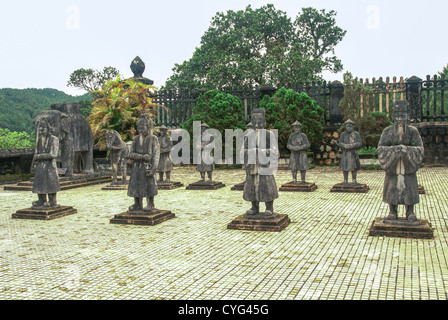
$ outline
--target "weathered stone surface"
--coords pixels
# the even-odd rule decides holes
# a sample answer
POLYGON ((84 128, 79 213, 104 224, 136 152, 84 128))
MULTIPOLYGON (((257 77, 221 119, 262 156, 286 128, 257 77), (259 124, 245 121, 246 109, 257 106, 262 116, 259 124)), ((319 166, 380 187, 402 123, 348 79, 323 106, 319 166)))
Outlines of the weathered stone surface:
POLYGON ((186 188, 188 190, 216 190, 225 187, 225 184, 221 182, 217 181, 209 181, 211 180, 203 181, 201 180, 194 183, 189 184, 186 188))
POLYGON ((426 220, 421 220, 419 219, 412 223, 410 223, 405 217, 400 217, 398 220, 394 221, 387 220, 383 218, 377 218, 373 221, 371 226, 369 230, 369 236, 376 236, 399 237, 421 239, 433 239, 434 237, 433 230, 430 223, 426 220))
POLYGON ((252 231, 269 231, 278 232, 284 230, 289 224, 291 222, 287 214, 279 214, 267 217, 264 217, 260 215, 255 215, 251 217, 245 214, 243 214, 233 220, 227 225, 227 229, 241 230, 252 231))
POLYGON ((292 181, 282 185, 279 189, 279 191, 283 191, 302 192, 312 192, 314 191, 318 188, 316 184, 311 182, 304 182, 306 183, 292 181))
POLYGON ((157 183, 159 191, 160 190, 169 190, 182 187, 184 186, 184 184, 180 182, 176 181, 158 181, 157 183))
POLYGON ((230 190, 238 191, 242 191, 244 190, 244 186, 245 182, 241 182, 241 183, 236 184, 230 188, 232 189, 230 190))
POLYGON ((330 192, 338 192, 357 193, 364 193, 368 192, 369 188, 366 184, 362 184, 356 183, 358 184, 352 183, 339 183, 335 185, 330 189, 330 192))
POLYGON ((175 217, 175 214, 168 210, 163 210, 155 209, 149 212, 141 210, 129 211, 115 215, 110 221, 110 223, 115 224, 120 224, 143 225, 148 225, 152 226, 163 222, 167 220, 175 217))
POLYGON ((52 220, 58 218, 76 213, 78 210, 70 206, 62 206, 52 209, 53 208, 45 209, 37 209, 33 207, 18 210, 16 213, 12 214, 12 218, 19 219, 47 220, 52 220))

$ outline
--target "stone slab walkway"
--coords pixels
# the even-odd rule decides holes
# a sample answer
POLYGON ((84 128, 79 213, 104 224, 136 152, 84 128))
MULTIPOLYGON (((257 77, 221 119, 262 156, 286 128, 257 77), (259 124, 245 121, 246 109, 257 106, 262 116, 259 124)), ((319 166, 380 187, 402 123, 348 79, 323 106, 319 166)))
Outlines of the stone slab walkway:
MULTIPOLYGON (((422 168, 418 173, 419 182, 427 190, 416 210, 417 217, 430 221, 434 229, 434 240, 375 237, 368 236, 369 228, 374 218, 387 215, 387 205, 381 201, 384 172, 380 171, 359 171, 358 182, 369 184, 370 190, 365 194, 329 193, 331 187, 342 180, 342 174, 335 167, 309 169, 306 180, 317 183, 318 189, 312 193, 281 192, 274 204, 276 212, 290 215, 291 224, 282 232, 261 232, 230 230, 226 228, 230 221, 247 210, 250 206, 242 198, 242 191, 232 191, 231 187, 245 178, 242 170, 215 170, 214 179, 225 183, 227 187, 212 191, 177 189, 159 191, 156 201, 156 208, 170 210, 176 214, 175 218, 154 226, 114 225, 108 221, 116 214, 125 211, 132 202, 124 190, 104 191, 101 184, 58 193, 58 203, 75 207, 79 213, 54 220, 46 221, 12 219, 11 215, 18 209, 29 207, 36 196, 30 192, 0 191, 0 300, 23 299, 150 299, 195 299, 249 299, 259 300, 347 299, 364 300, 403 299, 444 300, 448 299, 448 167, 422 168)), ((199 175, 193 167, 175 169, 171 179, 183 182, 185 186, 198 180, 199 175)), ((279 171, 276 176, 278 186, 291 180, 290 171, 279 171)))

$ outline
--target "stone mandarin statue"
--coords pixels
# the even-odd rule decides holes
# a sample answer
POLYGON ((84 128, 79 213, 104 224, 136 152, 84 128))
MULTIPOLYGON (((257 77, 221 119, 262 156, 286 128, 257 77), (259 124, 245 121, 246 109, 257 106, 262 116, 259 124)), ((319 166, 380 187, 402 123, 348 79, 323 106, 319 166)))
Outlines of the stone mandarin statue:
POLYGON ((134 205, 128 208, 131 211, 151 211, 155 209, 154 204, 154 196, 158 194, 155 172, 158 166, 160 151, 157 137, 152 134, 152 121, 148 115, 142 115, 137 122, 137 127, 138 135, 134 138, 129 156, 129 158, 132 162, 132 167, 128 190, 128 196, 133 197, 134 199, 134 205), (143 198, 147 197, 147 206, 143 209, 143 198))
POLYGON ((35 122, 36 128, 36 146, 33 161, 33 165, 35 174, 33 183, 32 192, 38 194, 38 200, 32 203, 33 207, 38 208, 55 208, 59 207, 56 200, 56 194, 60 191, 59 176, 58 178, 56 159, 58 157, 59 145, 59 139, 52 134, 50 125, 46 118, 41 118, 37 117, 35 122), (47 193, 48 195, 48 203, 47 200, 47 193))
POLYGON ((306 177, 306 172, 309 168, 308 158, 307 157, 306 152, 310 145, 309 141, 306 134, 302 133, 301 130, 302 124, 296 120, 292 125, 293 131, 294 131, 290 136, 287 143, 287 147, 291 152, 289 165, 289 169, 292 171, 293 182, 297 182, 297 172, 300 171, 301 175, 301 183, 306 183, 305 179, 306 177))
POLYGON ((378 158, 382 168, 385 172, 385 177, 383 193, 383 201, 389 204, 390 211, 386 220, 398 220, 397 211, 398 205, 404 205, 406 209, 406 219, 410 222, 416 222, 417 220, 414 210, 414 205, 419 203, 418 183, 416 174, 423 159, 423 155, 424 149, 421 137, 418 131, 415 127, 409 125, 409 103, 406 101, 396 101, 393 108, 393 117, 394 125, 384 129, 378 145, 378 158))
POLYGON ((244 152, 244 167, 246 171, 246 179, 243 194, 243 199, 252 203, 252 207, 246 213, 246 217, 250 218, 251 216, 256 217, 261 215, 265 217, 275 217, 273 205, 275 200, 278 196, 277 188, 274 173, 268 174, 259 174, 262 167, 269 167, 269 164, 260 163, 259 154, 264 153, 266 157, 278 157, 278 150, 275 137, 272 133, 266 130, 266 142, 265 147, 261 147, 260 143, 263 138, 260 134, 265 127, 265 109, 254 109, 251 114, 251 122, 255 129, 245 137, 243 152, 244 152), (259 206, 259 202, 265 202, 266 210, 264 213, 260 213, 259 206), (255 136, 257 144, 252 145, 248 141, 251 134, 255 136), (249 162, 250 153, 257 155, 254 163, 249 162))
POLYGON ((214 163, 211 159, 206 159, 204 156, 203 152, 205 148, 209 144, 213 143, 213 136, 209 135, 206 135, 205 132, 209 127, 206 123, 202 123, 201 126, 201 144, 196 147, 201 149, 200 150, 202 156, 201 157, 201 163, 197 165, 197 166, 196 170, 200 172, 201 177, 201 181, 205 181, 205 175, 207 172, 208 181, 212 181, 212 176, 214 168, 215 168, 214 163))
POLYGON ((126 184, 127 178, 127 158, 129 153, 129 149, 127 144, 122 140, 120 134, 115 130, 108 130, 106 134, 106 147, 110 152, 110 160, 113 176, 111 184, 118 184, 117 176, 118 174, 118 167, 121 166, 121 177, 122 179, 121 184, 126 184))
POLYGON ((362 140, 360 134, 354 130, 354 122, 350 119, 345 122, 345 131, 341 135, 339 140, 337 144, 342 151, 342 155, 341 160, 339 165, 339 169, 343 171, 343 175, 344 179, 343 183, 348 185, 348 181, 349 171, 352 175, 352 184, 358 184, 357 179, 357 173, 360 168, 360 162, 358 152, 362 145, 362 140))
POLYGON ((160 128, 160 135, 158 138, 160 149, 160 158, 157 170, 158 174, 159 172, 159 177, 158 181, 160 182, 164 181, 163 179, 164 173, 166 176, 166 182, 170 182, 170 178, 171 172, 173 168, 173 165, 170 154, 173 147, 173 143, 170 138, 167 134, 168 128, 163 125, 160 128))

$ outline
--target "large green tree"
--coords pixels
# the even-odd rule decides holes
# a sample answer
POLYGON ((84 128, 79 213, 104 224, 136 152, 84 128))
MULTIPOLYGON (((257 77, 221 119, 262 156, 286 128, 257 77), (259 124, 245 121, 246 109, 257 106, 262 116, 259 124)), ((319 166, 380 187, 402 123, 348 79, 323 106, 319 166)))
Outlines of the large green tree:
POLYGON ((88 92, 90 92, 101 89, 101 88, 107 81, 115 78, 119 75, 119 71, 116 68, 109 66, 103 68, 103 70, 97 70, 89 68, 88 69, 82 68, 76 70, 71 73, 67 86, 85 90, 88 92))
POLYGON ((253 85, 288 85, 295 82, 319 79, 323 70, 328 70, 336 73, 342 69, 342 62, 334 56, 334 48, 343 38, 346 32, 337 26, 335 20, 336 12, 332 11, 319 10, 304 7, 293 22, 284 12, 276 9, 271 3, 257 9, 247 6, 245 10, 235 11, 230 10, 225 13, 217 13, 213 18, 210 26, 201 39, 201 45, 195 49, 192 57, 181 64, 176 64, 173 69, 174 73, 166 83, 164 88, 195 87, 216 88, 230 86, 253 85))

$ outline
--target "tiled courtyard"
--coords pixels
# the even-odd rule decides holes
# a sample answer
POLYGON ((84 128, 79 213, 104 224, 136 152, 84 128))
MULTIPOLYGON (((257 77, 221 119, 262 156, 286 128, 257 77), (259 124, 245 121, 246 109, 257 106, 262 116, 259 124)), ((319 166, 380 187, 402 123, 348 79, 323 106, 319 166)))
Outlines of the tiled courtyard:
MULTIPOLYGON (((17 210, 30 206, 36 196, 30 192, 0 191, 0 300, 23 299, 165 299, 174 300, 195 299, 252 299, 256 300, 329 299, 381 300, 386 299, 431 299, 446 300, 448 296, 448 167, 422 168, 418 173, 419 182, 427 190, 416 209, 417 217, 429 220, 434 230, 434 240, 376 237, 369 236, 368 231, 373 219, 387 215, 387 205, 381 201, 384 172, 380 171, 359 171, 358 181, 370 185, 368 194, 329 193, 332 185, 342 180, 342 173, 333 167, 308 170, 307 180, 318 184, 318 190, 310 193, 281 192, 274 204, 275 212, 289 214, 292 223, 282 232, 262 232, 229 230, 225 227, 232 219, 245 212, 250 206, 242 198, 242 191, 231 191, 231 186, 244 180, 244 173, 240 170, 215 170, 214 178, 225 183, 227 187, 213 191, 185 190, 187 184, 198 180, 199 176, 194 167, 174 169, 172 180, 184 182, 185 187, 172 190, 160 190, 155 202, 158 208, 171 210, 176 214, 175 218, 154 226, 116 225, 109 222, 113 215, 125 211, 132 201, 124 191, 101 191, 103 184, 59 192, 58 197, 59 204, 74 206, 79 213, 49 221, 12 219, 11 215, 17 210)), ((291 180, 289 171, 277 171, 277 187, 291 180)))

